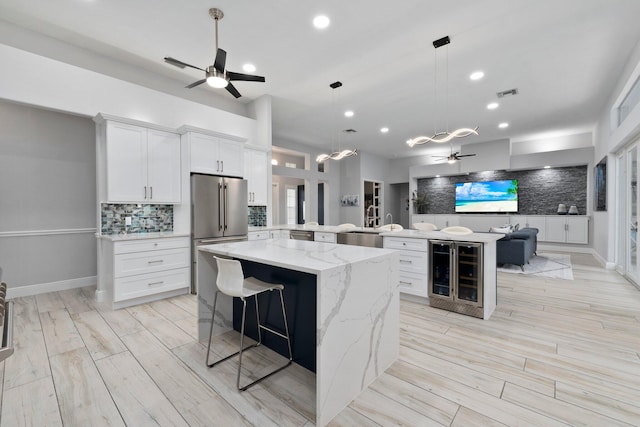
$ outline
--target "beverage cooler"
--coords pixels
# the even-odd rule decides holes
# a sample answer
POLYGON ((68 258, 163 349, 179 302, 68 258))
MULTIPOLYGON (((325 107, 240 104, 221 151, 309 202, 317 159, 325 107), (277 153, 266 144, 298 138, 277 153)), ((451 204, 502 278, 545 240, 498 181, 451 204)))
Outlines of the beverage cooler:
POLYGON ((431 306, 483 318, 483 313, 483 243, 430 240, 429 300, 431 306))

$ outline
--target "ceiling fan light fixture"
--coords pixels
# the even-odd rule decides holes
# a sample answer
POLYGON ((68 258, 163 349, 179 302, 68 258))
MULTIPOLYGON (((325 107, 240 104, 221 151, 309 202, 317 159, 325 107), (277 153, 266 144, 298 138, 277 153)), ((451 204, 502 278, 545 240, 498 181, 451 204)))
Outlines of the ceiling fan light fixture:
POLYGON ((216 88, 225 88, 229 83, 224 73, 219 72, 214 66, 209 66, 206 71, 206 81, 209 86, 216 88))

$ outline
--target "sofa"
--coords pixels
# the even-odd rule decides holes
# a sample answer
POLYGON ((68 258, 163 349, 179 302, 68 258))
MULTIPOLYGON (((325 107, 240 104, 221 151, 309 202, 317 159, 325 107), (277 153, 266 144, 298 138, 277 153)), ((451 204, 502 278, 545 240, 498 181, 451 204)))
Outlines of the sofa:
POLYGON ((536 228, 524 228, 505 235, 504 237, 496 242, 496 260, 498 265, 507 264, 519 265, 524 272, 524 265, 529 263, 530 258, 537 254, 537 235, 539 230, 536 228))

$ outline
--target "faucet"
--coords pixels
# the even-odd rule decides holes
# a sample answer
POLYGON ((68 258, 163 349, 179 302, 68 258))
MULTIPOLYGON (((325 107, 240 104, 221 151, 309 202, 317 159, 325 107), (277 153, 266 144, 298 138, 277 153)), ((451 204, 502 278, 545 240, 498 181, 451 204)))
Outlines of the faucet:
POLYGON ((391 213, 387 213, 385 217, 385 219, 386 221, 386 218, 390 218, 390 224, 393 224, 393 218, 391 213))
POLYGON ((374 218, 371 212, 374 207, 374 205, 372 204, 367 208, 366 213, 366 226, 371 228, 374 218))

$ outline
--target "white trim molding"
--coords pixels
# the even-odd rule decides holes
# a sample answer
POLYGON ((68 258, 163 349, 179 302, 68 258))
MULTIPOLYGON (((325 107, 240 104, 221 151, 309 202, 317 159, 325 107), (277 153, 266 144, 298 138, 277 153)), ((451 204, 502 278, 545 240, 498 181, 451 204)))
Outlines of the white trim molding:
POLYGON ((70 279, 53 282, 15 287, 8 287, 7 292, 7 299, 34 295, 51 292, 78 288, 90 286, 95 286, 97 281, 96 276, 89 276, 80 278, 70 279))
POLYGON ((36 230, 14 231, 8 231, 0 232, 0 238, 7 237, 21 237, 44 236, 58 235, 79 234, 95 234, 97 229, 95 228, 76 228, 72 229, 65 229, 43 230, 36 230))

